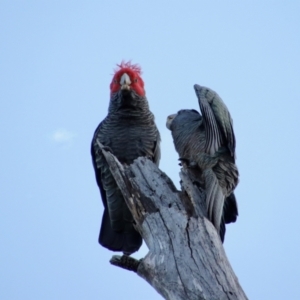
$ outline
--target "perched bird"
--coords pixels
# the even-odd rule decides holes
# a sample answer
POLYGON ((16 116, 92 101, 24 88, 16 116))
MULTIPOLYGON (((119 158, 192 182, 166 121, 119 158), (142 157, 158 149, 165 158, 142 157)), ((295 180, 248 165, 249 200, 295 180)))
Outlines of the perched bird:
POLYGON ((236 144, 234 135, 232 119, 226 106, 217 93, 208 88, 197 85, 194 85, 202 116, 195 110, 184 109, 175 114, 168 116, 166 127, 171 130, 175 148, 179 155, 181 160, 189 167, 199 168, 201 172, 205 186, 207 211, 208 217, 216 228, 223 243, 225 234, 225 224, 236 221, 238 213, 237 203, 233 192, 238 183, 238 178, 239 174, 235 161, 235 148, 236 144))
POLYGON ((98 146, 97 141, 101 143, 115 155, 122 164, 131 164, 133 160, 141 156, 150 158, 154 163, 158 165, 160 160, 160 135, 154 121, 154 117, 149 108, 148 102, 145 94, 144 83, 141 77, 141 68, 129 62, 123 62, 118 65, 110 85, 110 101, 108 110, 108 114, 95 130, 91 145, 91 154, 97 183, 99 187, 104 207, 104 212, 99 237, 99 243, 104 247, 113 251, 121 251, 125 254, 129 255, 139 249, 142 243, 142 238, 133 226, 134 222, 133 218, 118 187, 98 146))

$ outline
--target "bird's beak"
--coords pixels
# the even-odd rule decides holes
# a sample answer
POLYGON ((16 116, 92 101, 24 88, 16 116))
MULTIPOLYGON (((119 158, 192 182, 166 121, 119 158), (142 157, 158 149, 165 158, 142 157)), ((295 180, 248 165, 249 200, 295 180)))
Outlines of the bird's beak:
POLYGON ((121 89, 122 90, 130 90, 130 86, 131 82, 129 75, 126 73, 124 73, 121 77, 120 81, 121 89))
POLYGON ((177 115, 178 114, 174 114, 170 115, 167 117, 166 126, 170 131, 171 129, 171 125, 174 119, 177 115))

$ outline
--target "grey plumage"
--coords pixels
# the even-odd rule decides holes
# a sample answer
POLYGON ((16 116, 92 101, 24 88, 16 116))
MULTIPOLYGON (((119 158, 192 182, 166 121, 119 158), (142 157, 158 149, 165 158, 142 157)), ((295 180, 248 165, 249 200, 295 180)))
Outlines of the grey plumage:
POLYGON ((135 229, 133 225, 134 220, 116 183, 103 157, 99 151, 97 140, 109 149, 118 159, 123 164, 131 164, 133 160, 141 156, 146 156, 158 165, 160 158, 160 136, 154 121, 154 116, 150 111, 143 87, 143 82, 140 76, 140 70, 135 67, 127 63, 120 66, 120 70, 114 76, 111 86, 111 98, 109 106, 108 114, 105 119, 101 122, 95 131, 91 147, 91 152, 96 178, 100 191, 104 207, 104 211, 99 238, 99 243, 103 246, 113 251, 121 251, 126 254, 130 254, 138 250, 142 243, 142 239, 139 233, 135 229))
POLYGON ((235 137, 233 127, 232 119, 226 106, 220 97, 215 92, 208 88, 195 85, 194 87, 198 100, 202 116, 195 110, 181 110, 176 114, 170 115, 167 120, 167 127, 171 130, 175 147, 181 159, 191 167, 196 167, 200 169, 202 177, 205 183, 207 211, 208 217, 214 225, 219 233, 223 242, 225 231, 225 223, 235 222, 238 214, 237 204, 233 192, 238 183, 238 170, 235 163, 235 137))

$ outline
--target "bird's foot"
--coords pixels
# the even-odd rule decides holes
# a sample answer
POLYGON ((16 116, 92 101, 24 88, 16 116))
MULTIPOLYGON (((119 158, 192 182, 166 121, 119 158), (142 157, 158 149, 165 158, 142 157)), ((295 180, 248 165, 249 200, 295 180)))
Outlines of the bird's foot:
POLYGON ((136 272, 142 260, 143 259, 138 260, 128 255, 118 256, 120 255, 114 255, 110 260, 110 262, 111 264, 122 268, 128 270, 136 272))
POLYGON ((197 167, 197 163, 186 158, 179 158, 178 160, 180 161, 179 165, 182 166, 186 166, 188 168, 193 168, 197 167))

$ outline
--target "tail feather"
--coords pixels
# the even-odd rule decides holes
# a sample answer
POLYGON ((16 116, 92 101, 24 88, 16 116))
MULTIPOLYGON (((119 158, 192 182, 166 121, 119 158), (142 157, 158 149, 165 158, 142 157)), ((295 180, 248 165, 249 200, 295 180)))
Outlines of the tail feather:
POLYGON ((231 193, 226 199, 224 204, 223 213, 224 222, 227 224, 229 223, 233 223, 236 221, 238 214, 238 207, 235 195, 233 194, 235 193, 231 193))
POLYGON ((136 231, 132 224, 131 228, 125 231, 117 231, 113 230, 111 224, 109 216, 107 209, 104 210, 99 237, 99 243, 104 247, 112 251, 120 251, 128 255, 134 252, 138 251, 142 244, 142 238, 140 234, 136 231))
POLYGON ((226 226, 225 224, 231 223, 236 221, 238 215, 238 211, 237 202, 234 193, 231 193, 225 200, 223 210, 223 214, 220 226, 220 230, 219 232, 222 243, 224 242, 226 230, 226 226))
POLYGON ((218 180, 214 173, 210 170, 207 170, 206 175, 205 173, 206 185, 206 191, 207 193, 206 198, 206 202, 209 220, 211 221, 219 233, 220 229, 221 221, 223 213, 223 209, 224 201, 225 197, 221 187, 218 182, 218 180))

